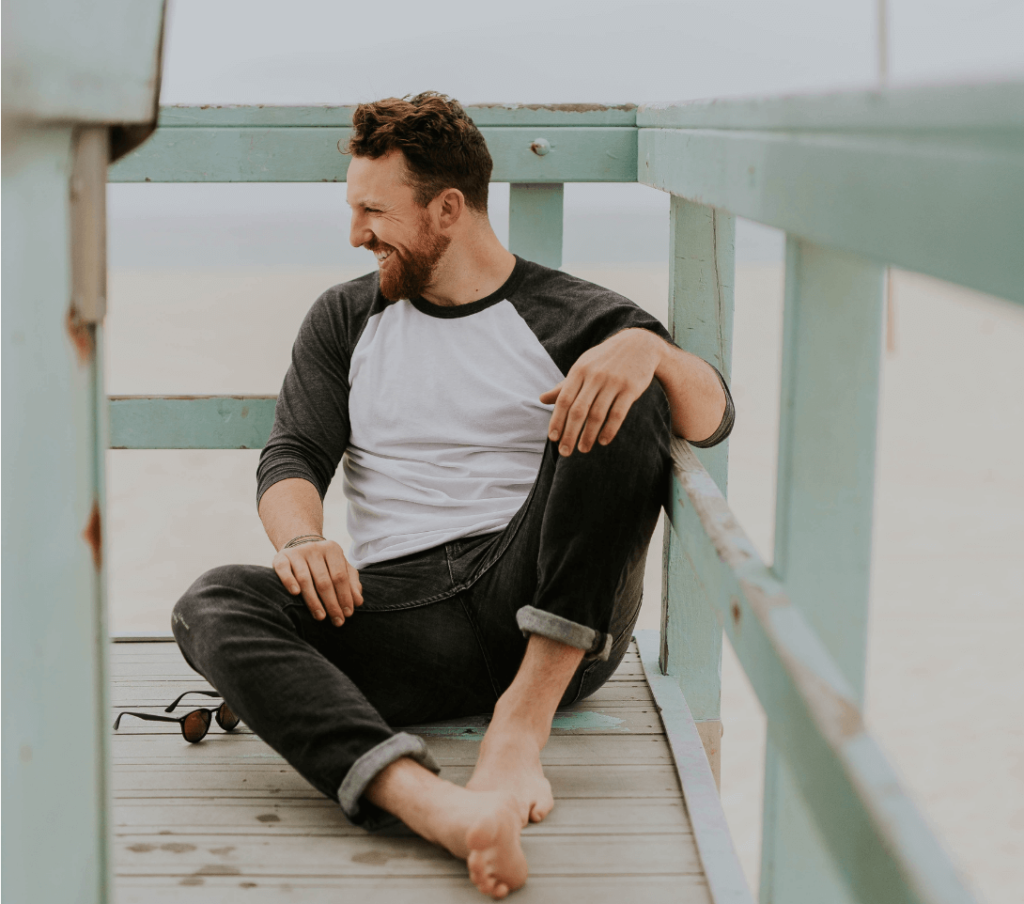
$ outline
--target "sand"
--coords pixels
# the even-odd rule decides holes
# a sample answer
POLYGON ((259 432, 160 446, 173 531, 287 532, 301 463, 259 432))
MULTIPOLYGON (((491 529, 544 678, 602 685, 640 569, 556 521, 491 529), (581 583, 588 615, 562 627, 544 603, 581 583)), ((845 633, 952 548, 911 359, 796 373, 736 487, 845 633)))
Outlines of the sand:
MULTIPOLYGON (((973 888, 992 904, 1024 901, 1024 557, 1024 354, 1024 309, 913 274, 894 275, 895 349, 885 355, 881 396, 866 714, 869 725, 973 888)), ((358 273, 344 270, 182 271, 113 271, 107 334, 107 387, 109 394, 275 394, 287 364, 291 342, 304 312, 323 288, 358 273)), ((108 532, 111 627, 115 633, 165 633, 172 604, 193 579, 209 567, 227 562, 269 563, 273 553, 257 518, 254 506, 256 451, 113 451, 108 454, 108 532)), ((759 549, 771 560, 783 274, 777 264, 738 267, 733 385, 739 415, 731 444, 729 502, 759 549)), ((723 665, 723 802, 745 870, 757 889, 764 738, 764 717, 728 644, 723 665)), ((610 268, 567 265, 566 269, 625 293, 664 318, 667 270, 659 265, 610 268)), ((660 565, 652 554, 640 627, 658 627, 660 600, 660 565)), ((326 498, 326 532, 345 544, 344 498, 337 487, 326 498)))

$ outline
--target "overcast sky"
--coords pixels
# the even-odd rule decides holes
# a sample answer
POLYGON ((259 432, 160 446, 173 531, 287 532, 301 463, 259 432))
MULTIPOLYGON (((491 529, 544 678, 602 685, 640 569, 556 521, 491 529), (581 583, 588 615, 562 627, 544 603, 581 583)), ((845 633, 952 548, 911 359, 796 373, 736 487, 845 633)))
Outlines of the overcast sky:
MULTIPOLYGON (((425 2, 349 3, 330 0, 172 0, 161 98, 164 103, 350 103, 430 89, 443 91, 465 102, 637 102, 828 89, 871 85, 877 76, 877 0, 517 0, 513 3, 461 0, 425 2)), ((1012 71, 1024 74, 1024 0, 889 0, 890 67, 893 83, 988 77, 1012 71)))

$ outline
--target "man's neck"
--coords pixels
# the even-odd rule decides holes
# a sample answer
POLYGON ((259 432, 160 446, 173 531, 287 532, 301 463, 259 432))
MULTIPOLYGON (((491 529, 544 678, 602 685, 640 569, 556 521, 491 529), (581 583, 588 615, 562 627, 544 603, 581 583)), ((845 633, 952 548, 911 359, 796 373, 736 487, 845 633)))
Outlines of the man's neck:
POLYGON ((515 257, 501 245, 486 218, 482 218, 471 227, 455 237, 438 264, 430 284, 423 292, 423 299, 440 306, 456 306, 466 304, 485 298, 500 289, 512 274, 515 264, 515 257))

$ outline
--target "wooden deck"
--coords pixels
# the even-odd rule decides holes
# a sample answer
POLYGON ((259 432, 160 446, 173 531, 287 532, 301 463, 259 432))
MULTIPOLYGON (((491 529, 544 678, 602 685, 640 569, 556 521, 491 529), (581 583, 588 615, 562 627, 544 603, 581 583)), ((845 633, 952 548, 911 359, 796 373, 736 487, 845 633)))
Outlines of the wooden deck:
MULTIPOLYGON (((415 836, 373 836, 349 824, 336 804, 320 795, 244 725, 228 735, 215 725, 200 745, 185 743, 177 726, 125 718, 112 740, 116 890, 118 903, 270 901, 337 902, 477 902, 485 900, 469 883, 463 863, 415 836)), ((611 681, 581 705, 559 712, 543 760, 556 795, 556 808, 544 822, 524 830, 523 843, 532 871, 527 886, 512 898, 518 902, 712 902, 669 745, 635 645, 611 681)), ((183 661, 174 643, 116 643, 111 658, 113 707, 158 712, 182 691, 209 687, 183 661)), ((425 726, 422 730, 447 779, 463 784, 470 777, 484 722, 425 726)))

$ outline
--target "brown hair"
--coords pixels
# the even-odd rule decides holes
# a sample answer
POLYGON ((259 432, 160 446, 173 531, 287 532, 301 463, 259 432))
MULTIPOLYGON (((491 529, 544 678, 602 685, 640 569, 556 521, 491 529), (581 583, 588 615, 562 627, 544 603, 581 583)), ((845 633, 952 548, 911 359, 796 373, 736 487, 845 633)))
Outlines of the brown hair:
POLYGON ((402 151, 411 173, 416 202, 425 208, 442 190, 455 187, 463 193, 468 207, 479 212, 486 212, 492 160, 482 135, 464 109, 457 101, 436 92, 424 92, 413 97, 391 98, 359 105, 353 115, 354 133, 347 146, 347 152, 358 157, 379 158, 394 150, 402 151))

